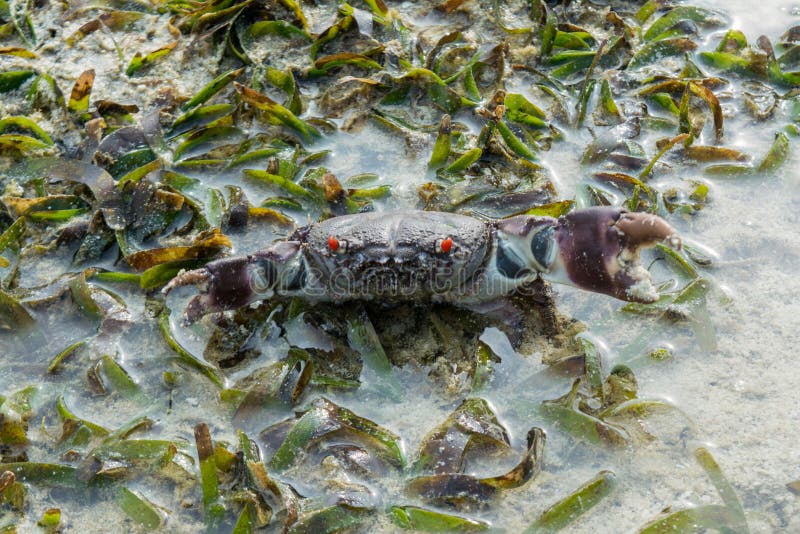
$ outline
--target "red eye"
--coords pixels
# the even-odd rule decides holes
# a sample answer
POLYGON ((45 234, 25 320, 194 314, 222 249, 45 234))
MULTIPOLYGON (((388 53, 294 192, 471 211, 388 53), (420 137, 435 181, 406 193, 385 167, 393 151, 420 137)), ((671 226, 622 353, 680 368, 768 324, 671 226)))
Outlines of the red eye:
POLYGON ((453 245, 453 241, 450 237, 446 237, 448 238, 443 239, 440 244, 440 250, 444 253, 448 253, 451 249, 453 245))
POLYGON ((336 252, 338 249, 340 244, 339 243, 338 239, 337 239, 333 236, 329 236, 327 243, 329 248, 332 252, 336 252))

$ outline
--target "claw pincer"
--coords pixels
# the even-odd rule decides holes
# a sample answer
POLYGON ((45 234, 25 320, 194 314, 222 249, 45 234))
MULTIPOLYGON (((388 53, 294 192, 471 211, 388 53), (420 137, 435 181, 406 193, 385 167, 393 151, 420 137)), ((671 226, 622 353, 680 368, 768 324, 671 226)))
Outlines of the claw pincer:
POLYGON ((254 302, 270 298, 275 294, 276 289, 290 289, 303 283, 297 270, 299 244, 294 242, 281 242, 266 250, 247 256, 230 257, 210 262, 201 268, 180 273, 161 291, 166 294, 176 287, 187 285, 197 285, 201 292, 191 299, 184 312, 184 323, 191 324, 207 314, 239 308, 254 302))
POLYGON ((674 248, 680 248, 680 240, 676 230, 660 217, 652 214, 628 212, 622 209, 606 208, 590 208, 575 211, 561 218, 557 233, 560 255, 567 278, 575 286, 591 291, 607 294, 626 301, 651 302, 658 298, 658 294, 650 279, 650 275, 639 262, 639 251, 664 241, 674 248))
POLYGON ((487 221, 456 214, 412 210, 351 215, 331 219, 299 229, 288 241, 278 242, 255 254, 212 261, 201 269, 180 273, 164 289, 165 294, 178 286, 197 285, 201 291, 186 307, 185 320, 189 324, 209 313, 233 309, 275 296, 302 297, 309 300, 339 302, 357 300, 450 302, 455 305, 470 306, 499 299, 539 277, 631 301, 650 302, 659 297, 648 273, 639 263, 639 250, 663 241, 678 249, 680 241, 675 230, 659 216, 606 207, 576 210, 558 219, 523 215, 495 221, 487 221))

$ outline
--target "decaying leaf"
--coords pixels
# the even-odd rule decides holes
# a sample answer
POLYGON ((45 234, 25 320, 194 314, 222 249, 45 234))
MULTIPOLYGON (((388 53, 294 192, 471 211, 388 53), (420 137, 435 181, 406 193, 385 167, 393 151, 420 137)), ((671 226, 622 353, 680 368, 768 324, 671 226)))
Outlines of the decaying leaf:
POLYGON ((68 104, 68 109, 75 114, 80 114, 88 111, 89 99, 93 86, 95 78, 95 73, 94 69, 90 69, 81 74, 76 81, 72 89, 68 104))
POLYGON ((377 447, 377 451, 392 464, 402 467, 406 462, 398 442, 399 437, 371 421, 360 417, 345 408, 340 407, 323 398, 318 398, 312 404, 311 409, 301 416, 269 462, 271 468, 280 472, 290 467, 294 462, 297 456, 311 444, 334 432, 343 431, 357 437, 366 438, 370 444, 377 447))

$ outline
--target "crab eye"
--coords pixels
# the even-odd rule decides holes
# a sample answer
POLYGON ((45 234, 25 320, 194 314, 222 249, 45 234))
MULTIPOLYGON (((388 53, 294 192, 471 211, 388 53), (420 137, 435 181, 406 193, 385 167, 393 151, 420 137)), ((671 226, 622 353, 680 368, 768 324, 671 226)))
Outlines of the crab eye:
POLYGON ((336 252, 338 249, 340 245, 338 239, 333 236, 329 236, 327 242, 329 248, 332 252, 336 252))
POLYGON ((435 253, 449 253, 453 246, 453 242, 452 238, 448 237, 446 238, 437 240, 435 246, 435 253))
POLYGON ((347 252, 347 241, 343 240, 339 240, 333 236, 329 236, 327 242, 329 250, 334 253, 339 254, 343 254, 347 252))

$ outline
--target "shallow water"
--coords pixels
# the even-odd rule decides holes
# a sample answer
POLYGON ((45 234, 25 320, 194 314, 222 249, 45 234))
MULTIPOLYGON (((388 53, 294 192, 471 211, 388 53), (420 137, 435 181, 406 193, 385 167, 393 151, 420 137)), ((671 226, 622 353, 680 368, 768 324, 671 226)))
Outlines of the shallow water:
MULTIPOLYGON (((496 366, 494 380, 483 393, 509 431, 515 453, 469 466, 480 476, 502 473, 517 462, 529 427, 540 426, 549 432, 542 474, 522 488, 506 492, 488 509, 474 514, 511 533, 532 522, 540 512, 604 468, 616 472, 619 489, 570 527, 570 532, 633 532, 664 509, 719 502, 718 494, 691 455, 698 443, 708 447, 742 499, 751 532, 800 531, 800 498, 787 490, 786 483, 800 479, 800 406, 795 398, 800 377, 797 368, 800 240, 797 234, 800 179, 796 152, 779 173, 762 177, 710 179, 712 204, 693 218, 672 218, 684 239, 706 246, 718 256, 709 274, 717 287, 709 301, 710 320, 716 333, 716 347, 703 346, 687 328, 656 326, 641 316, 621 313, 619 301, 561 286, 554 287, 559 311, 586 324, 586 335, 603 348, 606 370, 620 363, 630 365, 639 380, 639 397, 667 399, 683 411, 649 417, 644 423, 656 440, 626 448, 609 449, 579 442, 540 416, 539 403, 565 394, 573 378, 547 372, 533 348, 523 345, 517 354, 494 329, 484 335, 503 362, 496 366), (669 346, 674 357, 660 363, 642 356, 658 346, 669 346)), ((0 369, 2 392, 12 392, 34 382, 41 386, 37 424, 31 424, 29 456, 32 461, 54 461, 53 437, 60 434, 58 417, 48 407, 60 395, 79 416, 112 429, 144 413, 157 421, 149 436, 193 441, 191 429, 199 421, 208 422, 214 440, 237 442, 230 407, 218 401, 218 392, 201 374, 176 366, 173 354, 162 342, 140 290, 107 285, 126 299, 135 323, 119 344, 106 347, 140 384, 142 395, 133 400, 92 395, 84 385, 86 361, 68 360, 60 376, 45 372, 53 353, 92 331, 68 305, 41 316, 49 341, 43 345, 16 338, 5 347, 0 369), (177 385, 170 388, 161 377, 164 369, 180 373, 177 385)), ((412 457, 425 436, 463 400, 428 374, 432 367, 412 364, 392 370, 403 389, 400 398, 391 403, 368 382, 357 391, 321 390, 307 397, 308 401, 318 393, 400 434, 406 454, 412 457)), ((396 186, 387 206, 407 206, 417 202, 416 188, 425 181, 425 162, 432 138, 410 146, 371 123, 358 134, 337 133, 321 144, 333 151, 325 164, 337 177, 372 171, 396 186)), ((62 490, 34 489, 35 500, 21 528, 30 527, 47 507, 58 506, 67 518, 67 531, 102 532, 121 520, 119 509, 103 495, 92 503, 62 490)), ((800 20, 791 2, 762 2, 757 17, 747 1, 725 2, 734 22, 752 41, 763 32, 773 38, 800 20)), ((194 530, 200 527, 198 487, 181 488, 137 478, 129 484, 170 509, 179 510, 166 523, 167 531, 194 530)), ((571 198, 582 178, 581 149, 591 137, 569 130, 565 141, 543 156, 562 198, 571 198)), ((741 117, 726 123, 725 144, 758 156, 766 152, 783 120, 758 124, 741 117)), ((179 313, 172 311, 172 329, 189 350, 201 354, 212 332, 203 323, 186 330, 179 325, 179 313)), ((405 501, 399 476, 374 485, 383 506, 405 501)), ((290 416, 295 408, 270 411, 269 418, 238 422, 252 438, 269 425, 290 416)), ((266 235, 241 234, 233 237, 237 254, 254 250, 273 237, 273 229, 265 228, 266 235)), ((254 367, 277 359, 287 347, 271 337, 254 367)), ((241 185, 252 199, 264 198, 267 190, 239 178, 225 177, 241 185)), ((183 291, 169 298, 171 310, 180 310, 192 291, 183 291)), ((297 484, 300 491, 314 493, 315 474, 297 484)), ((244 366, 227 376, 232 383, 252 369, 244 366)), ((47 258, 59 272, 68 269, 65 261, 47 258)), ((652 270, 664 280, 668 272, 657 263, 652 270)), ((392 529, 384 520, 371 528, 392 529)), ((709 44, 719 40, 719 32, 706 39, 709 44)))

